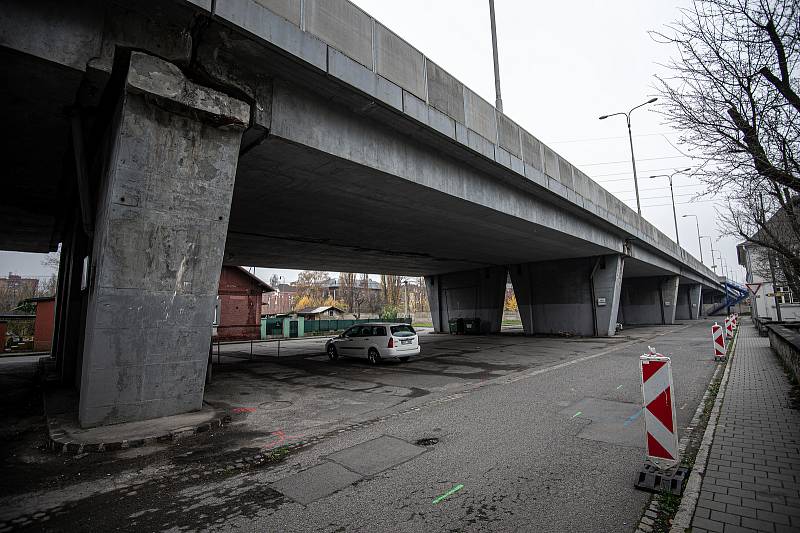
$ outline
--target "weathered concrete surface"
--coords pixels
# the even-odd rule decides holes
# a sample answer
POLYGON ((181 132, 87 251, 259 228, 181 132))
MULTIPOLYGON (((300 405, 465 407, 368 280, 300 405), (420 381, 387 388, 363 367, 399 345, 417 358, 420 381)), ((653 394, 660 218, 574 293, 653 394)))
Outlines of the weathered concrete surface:
POLYGON ((619 318, 623 324, 673 324, 675 319, 675 310, 678 298, 679 276, 661 276, 651 277, 624 278, 622 284, 619 318))
POLYGON ((213 309, 221 265, 241 133, 249 118, 249 105, 188 81, 176 67, 155 57, 135 52, 130 57, 125 88, 112 129, 112 137, 99 205, 91 270, 89 303, 84 346, 79 418, 82 427, 153 418, 201 408, 213 309))
MULTIPOLYGON (((580 250, 571 257, 627 252, 638 261, 637 250, 644 250, 667 263, 667 270, 686 276, 697 275, 699 283, 715 283, 706 268, 551 149, 541 143, 363 11, 348 1, 244 0, 155 3, 144 0, 135 4, 109 6, 103 23, 93 25, 81 19, 82 26, 95 29, 87 33, 88 42, 101 42, 99 59, 73 61, 78 72, 85 67, 87 77, 108 69, 115 51, 121 47, 150 50, 171 61, 188 64, 199 76, 211 76, 216 84, 242 89, 241 79, 260 80, 271 88, 272 77, 279 78, 292 94, 307 88, 322 97, 322 107, 305 98, 295 99, 294 105, 315 107, 302 127, 327 128, 325 136, 340 143, 339 151, 313 142, 307 147, 369 170, 407 180, 425 165, 442 172, 442 182, 458 185, 468 173, 482 174, 488 183, 455 192, 449 186, 444 194, 491 209, 497 218, 546 219, 548 228, 597 245, 602 249, 580 250), (372 121, 394 136, 395 153, 388 157, 389 166, 358 155, 359 146, 378 153, 386 147, 382 142, 367 143, 347 130, 352 124, 372 121), (442 160, 431 167, 415 148, 421 144, 442 160), (327 124, 337 106, 344 106, 351 118, 327 124), (514 199, 493 204, 487 198, 514 199), (445 168, 455 161, 456 173, 445 168)), ((231 260, 244 249, 252 258, 251 264, 275 264, 269 254, 275 233, 288 233, 284 227, 281 232, 240 232, 231 236, 231 260)), ((258 133, 249 136, 245 152, 260 141, 269 128, 273 139, 301 145, 307 140, 286 128, 298 117, 284 112, 272 125, 269 120, 255 119, 258 133)), ((412 265, 416 274, 452 271, 480 266, 564 258, 553 254, 541 257, 498 258, 481 264, 452 264, 431 270, 429 265, 412 265)), ((245 92, 260 112, 269 91, 248 82, 245 92)), ((306 256, 302 243, 319 242, 317 234, 289 236, 299 248, 296 258, 306 256)), ((391 257, 381 250, 383 261, 395 264, 385 271, 399 271, 408 264, 408 256, 391 257)), ((264 154, 254 158, 252 171, 275 179, 273 166, 257 167, 264 154)), ((341 163, 330 159, 315 166, 322 181, 328 177, 325 170, 341 163)), ((272 159, 283 170, 293 167, 294 161, 272 159)), ((20 44, 7 43, 9 49, 24 49, 24 43, 20 44)), ((341 254, 350 244, 344 246, 325 255, 341 254)), ((259 216, 260 207, 241 216, 259 216)), ((274 104, 286 98, 276 90, 274 104)), ((531 241, 552 236, 537 233, 531 241)), ((90 85, 93 90, 102 91, 102 84, 90 85)), ((553 235, 555 242, 563 242, 562 235, 553 235)), ((421 179, 414 183, 430 187, 421 179)), ((46 53, 58 62, 56 53, 46 53)), ((473 213, 471 219, 485 218, 473 213)), ((317 267, 337 269, 326 264, 317 267)), ((521 230, 530 235, 531 227, 521 230)))
POLYGON ((507 274, 505 267, 494 267, 425 277, 434 330, 438 332, 448 332, 449 319, 466 318, 480 318, 481 333, 500 332, 507 274))
POLYGON ((679 320, 687 320, 699 318, 701 301, 701 294, 702 286, 699 284, 680 284, 678 290, 678 296, 675 311, 675 318, 679 320))
POLYGON ((526 334, 542 333, 547 334, 565 333, 590 336, 610 336, 614 334, 622 279, 623 259, 618 255, 528 263, 510 266, 510 272, 524 329, 526 334))

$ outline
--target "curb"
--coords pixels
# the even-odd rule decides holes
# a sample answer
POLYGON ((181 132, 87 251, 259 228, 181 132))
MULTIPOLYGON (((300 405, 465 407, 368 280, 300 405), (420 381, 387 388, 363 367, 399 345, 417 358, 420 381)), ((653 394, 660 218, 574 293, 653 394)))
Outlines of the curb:
POLYGON ((716 429, 720 411, 725 395, 730 372, 738 340, 739 331, 738 327, 729 356, 716 398, 702 440, 679 507, 672 523, 669 533, 683 533, 690 528, 699 499, 700 491, 716 429))
POLYGON ((48 441, 46 445, 49 450, 61 453, 72 453, 76 454, 109 452, 151 445, 158 443, 169 443, 219 428, 232 419, 228 414, 195 426, 180 428, 161 435, 152 435, 136 439, 94 443, 87 443, 71 440, 55 421, 48 419, 48 441))

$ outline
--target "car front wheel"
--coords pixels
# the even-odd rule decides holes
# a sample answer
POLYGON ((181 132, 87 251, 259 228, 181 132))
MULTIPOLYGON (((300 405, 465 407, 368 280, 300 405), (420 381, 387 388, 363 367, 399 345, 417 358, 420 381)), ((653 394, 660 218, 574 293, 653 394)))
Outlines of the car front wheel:
POLYGON ((378 352, 375 348, 371 348, 368 352, 368 360, 371 365, 377 365, 380 360, 380 356, 378 352))

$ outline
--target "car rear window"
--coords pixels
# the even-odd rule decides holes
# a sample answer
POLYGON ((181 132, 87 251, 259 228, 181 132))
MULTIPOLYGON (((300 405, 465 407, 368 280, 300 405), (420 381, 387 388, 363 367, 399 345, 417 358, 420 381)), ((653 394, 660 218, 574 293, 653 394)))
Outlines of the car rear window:
POLYGON ((386 335, 386 331, 385 327, 381 326, 374 326, 372 329, 373 333, 371 334, 374 336, 380 336, 385 337, 386 335))
POLYGON ((400 325, 396 326, 391 326, 391 331, 393 336, 400 337, 405 337, 414 336, 416 333, 412 326, 408 325, 400 325))

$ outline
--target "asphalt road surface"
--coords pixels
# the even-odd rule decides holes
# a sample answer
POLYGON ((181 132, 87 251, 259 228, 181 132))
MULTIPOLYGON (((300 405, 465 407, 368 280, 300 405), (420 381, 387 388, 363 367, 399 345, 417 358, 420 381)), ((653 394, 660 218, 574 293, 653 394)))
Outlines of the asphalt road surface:
POLYGON ((247 363, 246 378, 231 366, 214 375, 222 384, 210 388, 206 395, 226 404, 238 393, 240 403, 271 406, 236 420, 227 430, 170 447, 130 450, 115 458, 72 460, 69 477, 42 487, 35 483, 0 499, 1 506, 20 509, 14 528, 34 530, 227 531, 633 531, 650 495, 633 489, 633 481, 644 459, 638 357, 650 345, 673 358, 674 392, 681 431, 692 418, 715 368, 710 349, 710 322, 700 321, 671 326, 635 328, 614 339, 534 338, 511 335, 467 338, 438 335, 422 336, 423 358, 409 363, 370 367, 358 361, 328 362, 312 344, 309 353, 247 363), (313 440, 311 445, 297 449, 279 463, 246 469, 241 458, 231 466, 230 458, 275 448, 294 439, 313 440), (281 401, 295 407, 279 417, 281 401), (79 467, 86 482, 74 475, 79 467))

